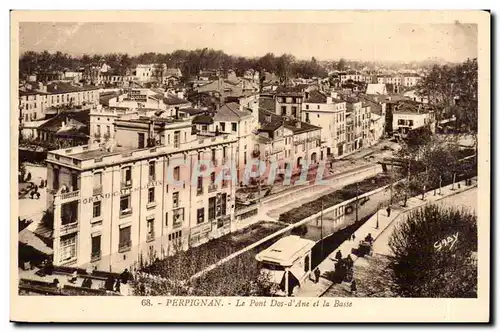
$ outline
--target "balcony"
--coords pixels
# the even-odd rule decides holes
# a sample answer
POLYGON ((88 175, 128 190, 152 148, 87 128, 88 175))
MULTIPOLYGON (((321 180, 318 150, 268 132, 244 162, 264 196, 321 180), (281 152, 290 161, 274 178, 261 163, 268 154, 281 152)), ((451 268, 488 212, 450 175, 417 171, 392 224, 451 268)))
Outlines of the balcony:
POLYGON ((130 188, 132 185, 132 181, 130 180, 126 180, 128 181, 121 182, 121 187, 122 189, 126 188, 130 188))
POLYGON ((131 250, 131 243, 133 243, 129 240, 130 241, 123 241, 119 243, 119 247, 118 252, 120 253, 125 252, 131 250))
POLYGON ((102 186, 97 186, 99 187, 94 187, 93 190, 93 195, 101 195, 102 193, 102 186))
POLYGON ((126 217, 132 214, 132 209, 130 208, 126 208, 128 209, 121 210, 120 213, 120 217, 126 217))
POLYGON ((73 222, 61 225, 59 233, 60 236, 64 236, 78 231, 78 221, 74 222, 73 222))
POLYGON ((59 196, 61 203, 71 201, 78 199, 80 195, 80 191, 78 190, 76 190, 74 191, 62 193, 59 196))
POLYGON ((215 184, 211 184, 213 185, 209 185, 208 190, 209 193, 211 193, 215 191, 217 191, 217 185, 215 184))
POLYGON ((91 262, 93 262, 97 261, 101 259, 101 251, 99 250, 100 251, 95 251, 91 253, 91 262))

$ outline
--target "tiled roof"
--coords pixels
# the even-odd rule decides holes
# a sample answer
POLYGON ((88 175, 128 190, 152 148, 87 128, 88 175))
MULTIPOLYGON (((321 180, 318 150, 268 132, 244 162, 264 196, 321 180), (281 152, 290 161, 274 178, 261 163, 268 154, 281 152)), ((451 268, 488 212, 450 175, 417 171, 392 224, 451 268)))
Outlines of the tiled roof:
POLYGON ((163 98, 164 103, 168 105, 174 105, 185 104, 189 103, 189 101, 176 97, 178 96, 172 95, 167 95, 167 96, 163 98))
POLYGON ((99 89, 98 87, 90 85, 79 87, 80 86, 75 86, 66 82, 53 82, 47 85, 47 92, 50 94, 56 94, 67 93, 84 91, 95 90, 99 89))
POLYGON ((285 128, 289 129, 290 130, 295 134, 299 134, 305 132, 320 130, 321 130, 321 127, 315 126, 305 122, 294 120, 285 120, 284 123, 285 128), (300 122, 300 128, 297 127, 297 122, 300 122))
POLYGON ((250 112, 246 110, 240 110, 240 105, 236 103, 232 102, 231 103, 227 103, 218 109, 214 117, 214 120, 219 121, 238 121, 243 118, 251 115, 251 112, 250 112))
POLYGON ((276 103, 274 99, 272 98, 268 98, 262 97, 260 98, 259 99, 259 107, 271 112, 275 112, 276 103))
POLYGON ((283 125, 283 118, 280 116, 265 109, 259 108, 259 115, 260 131, 271 132, 273 132, 283 125))
POLYGON ((49 131, 56 132, 60 130, 63 122, 68 123, 69 120, 73 120, 85 125, 89 123, 90 118, 89 117, 89 111, 80 111, 78 112, 69 112, 61 113, 57 115, 50 119, 40 126, 39 125, 39 130, 44 130, 49 131))
POLYGON ((326 103, 327 101, 327 96, 319 91, 318 90, 314 90, 310 92, 309 93, 309 97, 303 102, 308 103, 326 103))
POLYGON ((204 114, 199 114, 194 117, 192 121, 193 124, 207 124, 205 125, 213 124, 214 122, 213 118, 211 116, 204 114))

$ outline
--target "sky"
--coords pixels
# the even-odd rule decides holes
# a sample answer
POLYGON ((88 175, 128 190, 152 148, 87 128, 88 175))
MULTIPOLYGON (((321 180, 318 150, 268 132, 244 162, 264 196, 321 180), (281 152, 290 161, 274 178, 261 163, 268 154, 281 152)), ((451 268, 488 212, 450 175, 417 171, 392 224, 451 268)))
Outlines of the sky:
POLYGON ((262 56, 269 52, 279 55, 289 53, 300 59, 309 59, 314 56, 319 60, 337 60, 341 58, 353 60, 376 61, 418 61, 437 58, 452 62, 460 62, 468 58, 477 57, 477 24, 410 24, 400 23, 394 24, 382 22, 317 24, 303 23, 202 23, 104 23, 40 23, 30 22, 20 24, 20 52, 46 50, 50 52, 60 51, 74 55, 116 52, 128 53, 134 55, 145 52, 158 52, 165 53, 180 49, 190 50, 205 47, 221 50, 231 55, 253 56, 262 56))

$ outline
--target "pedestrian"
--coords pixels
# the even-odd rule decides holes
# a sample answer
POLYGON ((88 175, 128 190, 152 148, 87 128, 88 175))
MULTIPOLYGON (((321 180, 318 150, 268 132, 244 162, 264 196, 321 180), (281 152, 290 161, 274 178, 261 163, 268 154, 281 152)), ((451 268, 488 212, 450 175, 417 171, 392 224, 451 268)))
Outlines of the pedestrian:
POLYGON ((357 287, 355 279, 353 279, 353 281, 351 283, 351 292, 354 296, 357 290, 357 287))
POLYGON ((340 251, 341 250, 337 251, 335 258, 339 261, 342 259, 342 255, 340 251))
POLYGON ((315 282, 316 283, 320 282, 319 281, 320 275, 321 273, 319 267, 318 267, 314 270, 315 282))
POLYGON ((355 241, 355 234, 353 234, 352 237, 352 241, 355 241))
POLYGON ((108 276, 108 277, 105 282, 104 287, 105 289, 109 291, 113 291, 114 285, 114 280, 112 276, 108 276))
POLYGON ((387 216, 390 217, 391 212, 391 208, 389 205, 386 210, 387 212, 387 216))
POLYGON ((121 273, 120 277, 121 281, 121 283, 126 284, 127 284, 127 283, 130 278, 130 273, 127 268, 121 273))
POLYGON ((119 278, 117 278, 115 284, 114 288, 115 292, 121 293, 120 292, 120 286, 121 286, 119 278))

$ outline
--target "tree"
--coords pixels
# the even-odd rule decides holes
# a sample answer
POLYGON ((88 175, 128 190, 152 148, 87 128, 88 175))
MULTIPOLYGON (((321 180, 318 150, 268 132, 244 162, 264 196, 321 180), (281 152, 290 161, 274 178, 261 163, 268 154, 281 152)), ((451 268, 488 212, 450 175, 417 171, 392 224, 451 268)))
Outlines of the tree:
POLYGON ((341 58, 338 62, 336 68, 340 71, 344 71, 346 68, 346 63, 345 59, 341 58))
POLYGON ((394 273, 395 292, 404 297, 454 297, 469 298, 477 296, 477 264, 475 257, 477 250, 477 223, 476 216, 466 211, 452 208, 447 209, 436 205, 428 205, 411 213, 403 223, 397 225, 389 240, 389 246, 394 255, 391 259, 390 267, 394 273), (450 238, 454 240, 456 235, 458 240, 454 242, 449 242, 447 246, 442 245, 441 240, 450 238))
POLYGON ((278 58, 276 64, 277 73, 280 78, 281 83, 287 83, 291 75, 292 66, 295 60, 294 56, 290 54, 284 54, 278 58))

